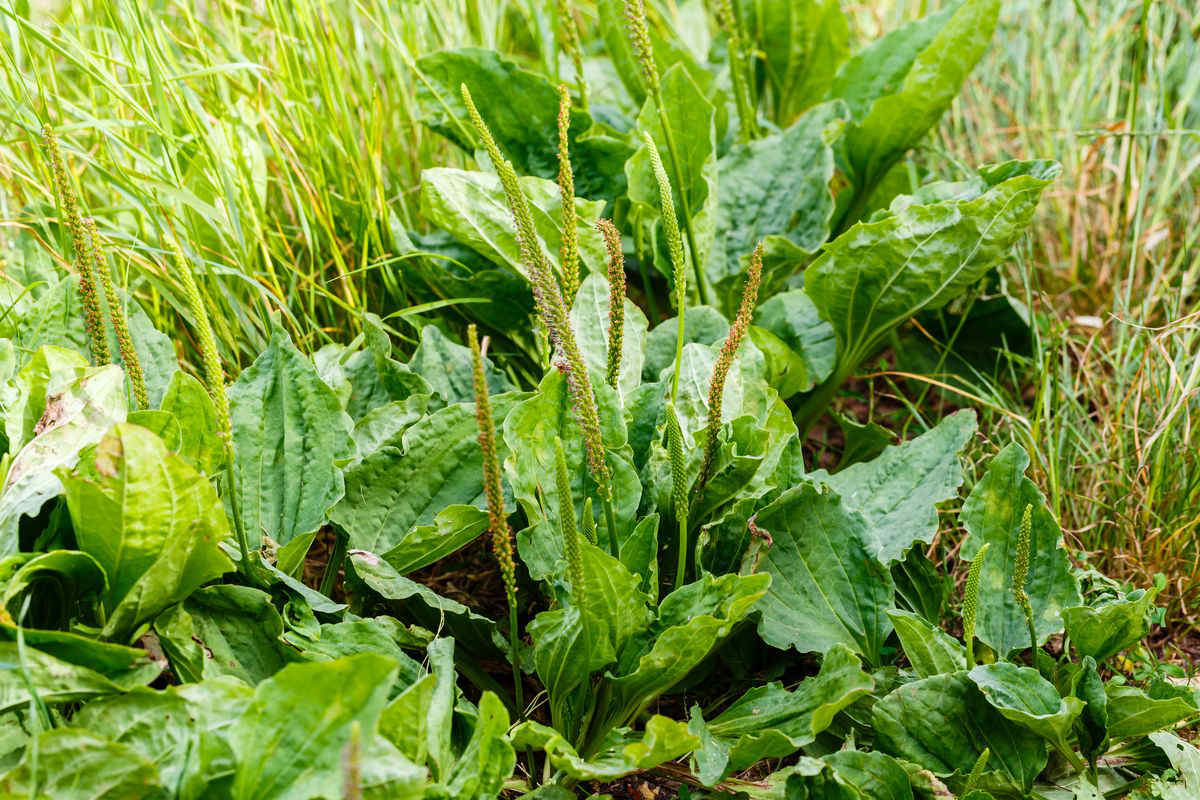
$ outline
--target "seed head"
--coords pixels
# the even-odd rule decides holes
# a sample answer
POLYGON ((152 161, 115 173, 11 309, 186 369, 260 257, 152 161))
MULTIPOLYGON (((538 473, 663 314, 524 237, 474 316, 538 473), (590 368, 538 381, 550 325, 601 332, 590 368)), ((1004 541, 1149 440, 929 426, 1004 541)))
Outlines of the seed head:
POLYGON ((570 117, 570 95, 565 85, 559 85, 560 105, 558 121, 559 147, 558 151, 559 169, 557 178, 560 191, 562 210, 562 234, 560 252, 560 262, 562 273, 562 288, 565 300, 569 305, 573 300, 579 286, 579 250, 573 174, 568 152, 570 117))
POLYGON ((968 668, 974 667, 974 643, 977 619, 981 571, 991 543, 982 545, 971 564, 965 588, 963 606, 964 640, 966 644, 968 668))
POLYGON ((231 426, 228 399, 226 393, 224 375, 208 311, 205 302, 184 252, 173 238, 169 243, 175 255, 178 275, 183 285, 185 295, 196 330, 204 371, 206 389, 213 400, 222 429, 223 434, 228 444, 231 434, 231 426))
POLYGON ((671 468, 673 489, 672 494, 672 500, 675 516, 681 520, 688 510, 686 461, 683 448, 683 435, 674 404, 668 403, 666 421, 669 459, 671 468))
POLYGON ((1030 563, 1032 517, 1032 504, 1026 504, 1019 529, 1012 580, 1012 593, 1025 618, 1029 632, 1033 650, 1037 651, 1038 645, 1032 606, 1025 588, 1027 583, 1030 563))
POLYGON ((660 201, 660 210, 672 262, 673 278, 677 309, 682 311, 686 300, 687 261, 674 204, 671 186, 655 143, 648 132, 642 131, 642 137, 647 149, 652 171, 659 189, 660 201))
POLYGON ((660 82, 648 28, 644 0, 625 0, 624 11, 632 44, 640 65, 648 94, 655 95, 659 93, 660 82))
POLYGON ((707 436, 701 470, 697 485, 702 490, 709 479, 716 454, 721 423, 724 385, 734 358, 749 325, 755 308, 761 275, 763 247, 761 241, 756 247, 751 256, 742 298, 738 311, 716 361, 710 381, 708 400, 707 436))
POLYGON ((580 33, 574 16, 571 12, 568 0, 558 0, 557 5, 561 43, 563 48, 571 58, 576 75, 577 85, 582 107, 586 110, 589 106, 580 45, 580 33))
POLYGON ((111 356, 92 269, 86 229, 82 220, 73 186, 68 176, 56 135, 48 124, 43 127, 43 144, 50 162, 59 199, 71 236, 79 279, 79 287, 90 351, 94 362, 98 365, 110 363, 111 356))
POLYGON ((555 438, 555 465, 556 487, 559 504, 559 517, 564 553, 567 564, 568 577, 572 589, 577 593, 584 592, 584 571, 580 549, 579 534, 576 524, 573 500, 570 485, 570 477, 561 440, 555 438))
POLYGON ((475 325, 468 326, 468 336, 472 357, 476 416, 479 433, 478 439, 483 455, 484 493, 488 510, 493 552, 499 566, 510 605, 514 604, 517 592, 513 541, 505 510, 499 462, 497 454, 495 429, 481 350, 475 325))
POLYGON ((117 293, 101 246, 95 220, 89 217, 83 220, 88 239, 88 249, 92 271, 98 277, 103 287, 119 349, 138 407, 143 410, 148 408, 147 389, 139 358, 133 343, 120 298, 117 293))
POLYGON ((566 305, 539 243, 528 203, 513 167, 504 157, 473 102, 469 91, 464 83, 461 90, 468 113, 497 171, 515 224, 520 254, 530 277, 531 288, 539 315, 559 356, 554 363, 564 374, 573 409, 581 427, 588 467, 602 498, 611 499, 611 474, 607 462, 600 428, 598 408, 588 372, 569 321, 566 305))
POLYGON ((601 218, 597 221, 596 226, 604 240, 608 255, 609 310, 608 351, 606 380, 609 385, 616 389, 619 381, 622 355, 626 292, 624 265, 624 255, 622 250, 620 233, 610 220, 601 218))

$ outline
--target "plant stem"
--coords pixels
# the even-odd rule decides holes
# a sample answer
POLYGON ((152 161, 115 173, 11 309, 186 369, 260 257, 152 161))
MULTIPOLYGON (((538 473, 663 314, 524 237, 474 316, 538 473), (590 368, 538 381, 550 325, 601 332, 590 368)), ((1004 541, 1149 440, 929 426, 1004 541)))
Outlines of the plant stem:
POLYGON ((234 531, 241 557, 238 566, 239 571, 248 581, 253 582, 249 553, 250 549, 243 521, 241 516, 240 499, 237 494, 234 466, 234 452, 231 438, 226 439, 226 481, 230 497, 230 507, 233 517, 234 531))
POLYGON ((611 497, 604 497, 603 502, 606 524, 608 529, 610 552, 613 557, 619 559, 619 545, 617 537, 615 515, 613 504, 611 497))
POLYGON ((336 582, 337 576, 347 551, 347 541, 343 536, 337 535, 329 560, 326 563, 319 589, 320 593, 330 596, 336 582))
POLYGON ((515 703, 518 717, 522 722, 525 718, 525 708, 523 700, 523 691, 520 658, 517 611, 515 598, 510 596, 508 605, 509 617, 509 628, 510 660, 512 665, 515 703))
POLYGON ((688 516, 686 506, 681 515, 677 509, 678 521, 678 556, 675 588, 679 588, 686 583, 687 573, 688 547, 688 516))

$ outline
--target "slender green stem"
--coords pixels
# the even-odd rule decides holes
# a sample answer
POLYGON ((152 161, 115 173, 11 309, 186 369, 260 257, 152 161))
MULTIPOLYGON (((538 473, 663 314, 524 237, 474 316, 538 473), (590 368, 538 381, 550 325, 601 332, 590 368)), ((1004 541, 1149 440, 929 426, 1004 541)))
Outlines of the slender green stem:
POLYGON ((615 513, 611 497, 605 497, 603 502, 606 524, 608 529, 610 550, 612 556, 619 559, 619 545, 617 537, 615 513))
POLYGON ((518 626, 517 609, 515 598, 510 595, 508 604, 509 620, 509 629, 510 659, 512 666, 515 704, 518 718, 523 721, 525 717, 525 708, 523 698, 523 689, 520 662, 519 635, 518 626))
POLYGON ((241 514, 240 501, 237 492, 236 478, 234 468, 234 453, 231 439, 226 440, 226 462, 225 466, 227 487, 230 501, 229 505, 232 512, 234 527, 234 531, 241 557, 237 568, 247 580, 253 582, 252 571, 249 555, 250 551, 248 540, 241 514))
POLYGON ((321 593, 330 597, 347 551, 347 540, 343 536, 337 535, 329 560, 326 563, 319 589, 321 593))
POLYGON ((689 542, 688 529, 688 514, 685 506, 681 514, 677 509, 678 521, 678 555, 675 587, 678 588, 686 583, 687 577, 688 546, 689 542))

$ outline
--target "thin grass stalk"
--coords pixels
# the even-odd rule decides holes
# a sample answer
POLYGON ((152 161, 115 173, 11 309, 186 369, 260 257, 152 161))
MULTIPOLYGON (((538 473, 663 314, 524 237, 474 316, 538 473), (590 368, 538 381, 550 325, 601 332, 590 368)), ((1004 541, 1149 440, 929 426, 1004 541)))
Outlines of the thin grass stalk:
POLYGON ((468 326, 468 338, 472 356, 475 407, 478 430, 478 439, 483 456, 484 491, 489 518, 489 527, 492 537, 492 549, 501 573, 508 607, 510 656, 513 674, 514 695, 519 716, 524 719, 525 714, 520 665, 516 571, 512 531, 508 524, 504 503, 494 421, 483 361, 482 351, 475 324, 468 326))
POLYGON ((717 451, 722 418, 723 392, 728 373, 751 320, 756 303, 762 268, 763 245, 760 241, 751 255, 740 306, 716 361, 709 386, 705 449, 697 485, 697 492, 702 491, 711 477, 717 451))
POLYGON ((609 318, 606 381, 614 390, 618 389, 622 358, 625 315, 626 287, 624 265, 624 255, 622 250, 620 233, 610 220, 601 218, 595 223, 605 243, 608 256, 609 318))
POLYGON ((91 266, 103 287, 122 362, 129 379, 138 409, 144 410, 149 407, 147 388, 139 358, 133 343, 124 311, 105 258, 94 219, 89 216, 83 220, 88 240, 91 266))
POLYGON ((598 407, 588 371, 569 320, 566 304, 540 246, 529 205, 512 164, 503 155, 476 107, 467 86, 462 83, 460 90, 469 115, 499 176, 515 225, 521 258, 530 276, 531 288, 539 315, 558 354, 556 365, 564 374, 574 413, 580 423, 587 465, 603 503, 611 553, 616 557, 619 552, 612 499, 611 471, 608 465, 600 427, 598 407))
POLYGON ((56 134, 50 124, 43 126, 43 145, 49 160, 59 201, 71 236, 79 279, 79 286, 90 353, 95 364, 101 365, 111 363, 111 354, 104 325, 102 312, 93 274, 87 232, 80 213, 75 193, 66 169, 56 134))

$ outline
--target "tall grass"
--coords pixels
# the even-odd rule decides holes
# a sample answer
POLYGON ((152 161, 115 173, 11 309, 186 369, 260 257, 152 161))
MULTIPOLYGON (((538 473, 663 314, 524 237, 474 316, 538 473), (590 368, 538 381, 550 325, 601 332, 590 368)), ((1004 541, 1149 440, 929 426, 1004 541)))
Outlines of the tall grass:
MULTIPOLYGON (((1031 358, 1014 358, 1013 369, 1026 377, 1017 392, 982 376, 965 389, 1007 412, 990 416, 991 430, 1010 429, 1030 451, 1034 469, 1072 543, 1099 569, 1144 585, 1163 572, 1170 617, 1196 625, 1200 615, 1200 411, 1200 165, 1200 11, 1187 2, 1016 0, 1008 2, 993 46, 929 146, 963 165, 1012 158, 1053 157, 1064 164, 1063 178, 1043 203, 1030 245, 1012 267, 1010 290, 1029 299, 1041 320, 1031 358)), ((872 4, 873 14, 858 14, 862 28, 888 27, 940 4, 896 1, 872 4)))
POLYGON ((167 226, 180 233, 207 289, 223 356, 235 365, 260 349, 276 312, 304 346, 319 346, 321 337, 349 338, 365 309, 385 314, 408 305, 412 297, 394 253, 393 226, 417 226, 414 191, 422 168, 455 159, 453 152, 416 121, 412 59, 442 47, 517 40, 532 23, 503 4, 463 0, 422 0, 400 6, 379 0, 263 0, 256 3, 92 0, 22 15, 6 0, 0 7, 0 34, 5 41, 0 89, 0 218, 50 239, 57 235, 47 169, 36 143, 42 121, 54 122, 79 180, 83 202, 98 221, 131 285, 167 328, 189 313, 162 244, 167 226))

